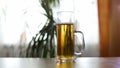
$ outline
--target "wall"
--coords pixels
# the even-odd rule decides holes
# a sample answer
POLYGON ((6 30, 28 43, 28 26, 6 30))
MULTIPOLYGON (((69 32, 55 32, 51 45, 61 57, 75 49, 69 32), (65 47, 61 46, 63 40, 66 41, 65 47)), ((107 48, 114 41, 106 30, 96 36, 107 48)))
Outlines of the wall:
POLYGON ((111 6, 110 15, 110 49, 109 50, 110 56, 120 56, 120 0, 110 0, 110 8, 111 6))

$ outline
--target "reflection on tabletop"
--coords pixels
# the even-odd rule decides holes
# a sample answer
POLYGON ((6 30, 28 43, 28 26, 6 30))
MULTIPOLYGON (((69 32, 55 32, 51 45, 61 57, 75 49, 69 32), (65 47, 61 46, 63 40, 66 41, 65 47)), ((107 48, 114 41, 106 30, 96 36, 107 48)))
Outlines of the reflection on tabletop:
POLYGON ((86 57, 82 57, 78 58, 74 61, 76 62, 61 62, 57 63, 55 60, 55 58, 50 58, 48 59, 44 58, 46 59, 42 58, 0 58, 0 68, 120 68, 120 57, 116 58, 118 57, 114 57, 108 58, 110 57, 105 58, 93 57, 84 58, 86 57))
POLYGON ((74 68, 74 62, 64 62, 62 63, 56 63, 56 68, 74 68))

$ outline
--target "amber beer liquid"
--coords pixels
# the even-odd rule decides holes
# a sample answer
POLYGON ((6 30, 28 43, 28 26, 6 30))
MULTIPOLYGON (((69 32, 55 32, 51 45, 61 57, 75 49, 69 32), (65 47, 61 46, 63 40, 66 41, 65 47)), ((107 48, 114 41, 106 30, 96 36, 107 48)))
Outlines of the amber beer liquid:
POLYGON ((74 25, 71 23, 61 23, 63 24, 59 23, 61 24, 57 24, 57 59, 62 60, 66 60, 64 61, 69 60, 73 60, 74 58, 74 25))

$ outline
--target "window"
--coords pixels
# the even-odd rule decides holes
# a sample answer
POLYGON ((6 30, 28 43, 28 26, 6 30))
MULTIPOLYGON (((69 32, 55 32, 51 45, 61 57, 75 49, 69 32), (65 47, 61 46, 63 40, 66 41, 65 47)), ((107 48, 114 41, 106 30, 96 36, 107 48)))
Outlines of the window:
MULTIPOLYGON (((32 36, 33 36, 38 32, 36 31, 40 30, 46 20, 45 16, 43 16, 44 11, 41 7, 38 0, 0 0, 0 41, 1 45, 7 44, 6 45, 18 44, 22 44, 27 43, 31 40, 32 36)), ((77 25, 78 30, 80 30, 84 33, 85 37, 86 47, 85 57, 86 55, 93 56, 97 56, 100 54, 98 53, 99 49, 98 45, 99 45, 98 22, 97 4, 97 0, 61 0, 62 3, 65 4, 60 7, 64 7, 68 5, 69 7, 68 9, 74 8, 72 9, 75 10, 78 22, 77 25), (69 6, 71 4, 74 6, 69 6), (88 49, 91 48, 90 50, 88 49), (90 52, 92 53, 89 53, 90 52)), ((63 8, 62 8, 62 10, 67 10, 63 8)))

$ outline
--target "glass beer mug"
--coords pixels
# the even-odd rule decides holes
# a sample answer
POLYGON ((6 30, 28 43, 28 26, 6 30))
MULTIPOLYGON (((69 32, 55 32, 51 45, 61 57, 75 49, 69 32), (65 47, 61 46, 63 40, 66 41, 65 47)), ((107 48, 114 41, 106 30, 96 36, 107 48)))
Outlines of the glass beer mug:
POLYGON ((75 17, 73 12, 71 11, 60 11, 62 12, 58 12, 57 15, 57 21, 56 25, 57 29, 56 27, 57 31, 57 54, 56 59, 57 57, 57 62, 71 62, 75 60, 76 56, 81 56, 82 52, 83 52, 85 47, 84 36, 82 32, 80 31, 75 31, 75 17))

